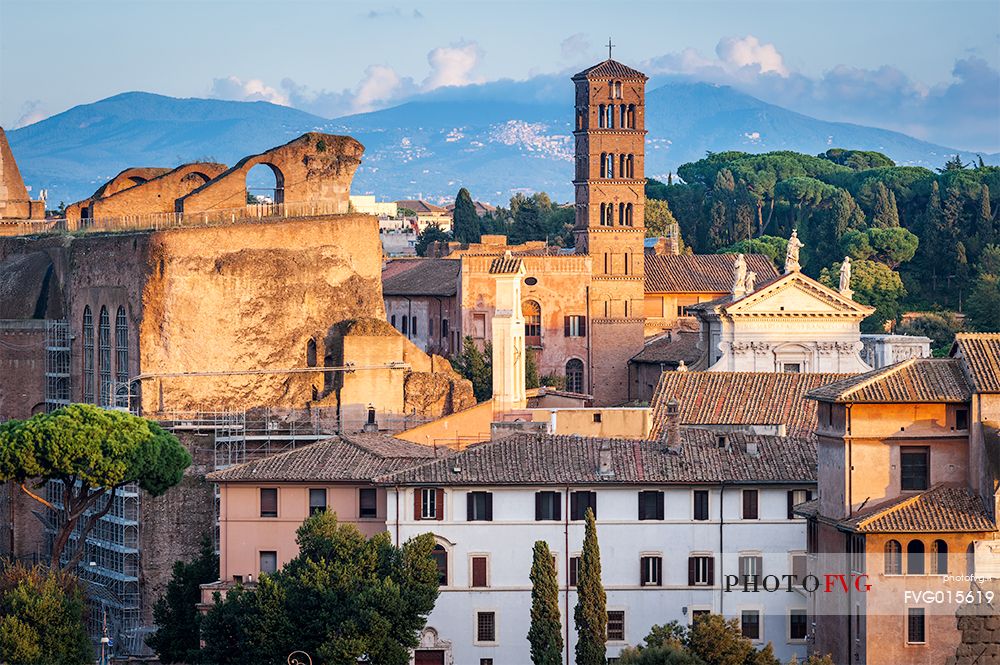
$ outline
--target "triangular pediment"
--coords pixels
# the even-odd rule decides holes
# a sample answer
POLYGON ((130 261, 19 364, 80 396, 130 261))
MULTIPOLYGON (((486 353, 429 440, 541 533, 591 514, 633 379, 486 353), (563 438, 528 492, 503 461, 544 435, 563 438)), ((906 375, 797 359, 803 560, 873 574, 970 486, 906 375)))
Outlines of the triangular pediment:
POLYGON ((784 275, 762 286, 751 294, 727 304, 723 308, 726 314, 733 315, 808 316, 858 317, 862 318, 872 313, 875 309, 856 302, 838 292, 799 272, 793 272, 784 275))

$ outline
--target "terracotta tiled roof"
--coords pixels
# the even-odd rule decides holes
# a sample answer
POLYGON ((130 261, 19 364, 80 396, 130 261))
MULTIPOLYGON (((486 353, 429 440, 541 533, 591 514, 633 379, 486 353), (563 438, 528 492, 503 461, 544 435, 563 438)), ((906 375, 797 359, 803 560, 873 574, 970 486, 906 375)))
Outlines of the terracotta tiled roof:
POLYGON ((815 400, 846 403, 890 403, 967 402, 971 397, 971 388, 958 359, 912 358, 892 365, 823 386, 809 392, 808 397, 815 400))
POLYGON ((763 483, 810 483, 816 480, 816 448, 808 441, 796 438, 735 434, 727 435, 728 446, 719 448, 717 434, 706 430, 682 430, 680 452, 669 452, 662 442, 649 440, 608 439, 542 434, 519 434, 471 447, 451 457, 381 477, 378 482, 410 484, 485 485, 646 484, 697 484, 726 482, 763 483), (602 444, 610 449, 612 476, 601 476, 598 468, 602 444), (747 443, 757 446, 757 453, 746 452, 747 443))
POLYGON ((981 532, 996 531, 996 526, 981 498, 965 488, 940 485, 918 495, 898 498, 864 509, 851 519, 840 523, 840 528, 865 533, 918 533, 941 532, 981 532))
MULTIPOLYGON (((646 293, 668 293, 685 292, 708 293, 730 293, 733 285, 733 267, 736 255, 730 254, 684 255, 666 255, 646 254, 644 258, 644 288, 646 293)), ((757 286, 779 276, 774 264, 767 256, 754 254, 744 255, 747 263, 747 270, 757 273, 757 286)))
POLYGON ((573 76, 572 80, 588 78, 618 78, 647 80, 649 78, 645 74, 612 59, 608 59, 584 70, 573 76))
POLYGON ((445 213, 446 209, 436 205, 427 202, 423 200, 401 200, 396 201, 397 207, 404 207, 413 210, 417 213, 445 213))
POLYGON ((645 342, 643 349, 632 358, 630 362, 657 364, 661 363, 675 368, 682 360, 689 368, 700 358, 703 352, 697 345, 700 335, 695 331, 674 331, 668 334, 666 333, 645 342))
POLYGON ((416 296, 423 295, 449 297, 456 295, 459 274, 461 267, 460 261, 453 259, 400 259, 389 262, 383 272, 383 294, 389 296, 416 296))
POLYGON ((251 461, 208 474, 206 478, 211 481, 222 482, 260 481, 266 482, 343 481, 370 481, 378 475, 426 462, 435 456, 435 449, 374 433, 365 433, 336 437, 290 451, 251 461))
POLYGON ((492 261, 489 268, 489 274, 514 274, 520 271, 522 264, 522 258, 514 257, 508 250, 505 255, 497 258, 492 261))
POLYGON ((796 515, 807 517, 812 517, 818 515, 820 499, 816 498, 796 505, 792 508, 796 515))
POLYGON ((668 371, 662 373, 651 403, 653 420, 651 437, 658 437, 665 420, 665 408, 668 401, 674 398, 679 403, 681 423, 687 425, 770 425, 785 424, 788 435, 811 437, 817 425, 817 404, 805 398, 809 390, 851 376, 846 374, 722 372, 684 372, 668 371))
POLYGON ((1000 333, 958 333, 952 349, 952 355, 961 357, 964 361, 976 392, 985 393, 1000 393, 1000 333))

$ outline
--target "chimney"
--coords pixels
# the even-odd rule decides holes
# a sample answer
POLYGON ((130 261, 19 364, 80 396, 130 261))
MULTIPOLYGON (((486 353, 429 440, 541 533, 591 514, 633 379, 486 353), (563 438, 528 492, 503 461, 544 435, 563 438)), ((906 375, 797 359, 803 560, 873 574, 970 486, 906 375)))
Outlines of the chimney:
POLYGON ((662 432, 661 437, 668 450, 672 452, 679 452, 681 447, 680 419, 679 404, 676 399, 670 399, 666 405, 666 417, 662 432))
POLYGON ((760 457, 759 442, 755 439, 747 439, 745 443, 745 448, 747 454, 753 457, 760 457))
POLYGON ((367 418, 362 430, 367 433, 378 432, 378 425, 376 419, 376 411, 374 406, 370 403, 367 409, 367 418))
POLYGON ((598 468, 597 472, 599 477, 603 479, 609 479, 615 476, 612 463, 612 450, 609 442, 605 440, 601 444, 598 453, 598 468))
POLYGON ((668 253, 675 256, 680 255, 680 233, 678 224, 674 223, 671 227, 667 237, 668 243, 668 253))

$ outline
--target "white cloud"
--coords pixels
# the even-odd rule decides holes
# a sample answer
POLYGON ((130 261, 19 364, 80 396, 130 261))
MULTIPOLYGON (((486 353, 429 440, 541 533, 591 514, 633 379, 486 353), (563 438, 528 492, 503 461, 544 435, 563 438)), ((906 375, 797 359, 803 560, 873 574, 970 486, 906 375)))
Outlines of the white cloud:
POLYGON ((233 75, 227 77, 214 79, 210 93, 211 97, 222 99, 240 101, 265 101, 285 106, 289 105, 289 97, 276 89, 267 85, 261 79, 250 79, 245 81, 233 75))
POLYGON ((438 47, 429 52, 427 58, 432 70, 423 82, 421 88, 426 91, 446 86, 458 86, 481 82, 482 78, 477 78, 473 73, 483 55, 481 50, 476 42, 466 42, 446 47, 438 47))
POLYGON ((562 41, 560 45, 560 51, 563 59, 574 63, 584 58, 591 58, 593 49, 587 36, 583 33, 575 33, 562 41))
POLYGON ((740 38, 732 37, 722 38, 716 48, 716 54, 727 68, 732 70, 747 68, 755 69, 761 73, 774 73, 785 78, 789 74, 782 55, 772 43, 763 44, 753 34, 740 38))
POLYGON ((14 129, 24 127, 49 117, 50 113, 45 110, 42 104, 41 100, 30 100, 21 105, 20 115, 14 125, 14 129))
POLYGON ((355 89, 352 102, 353 110, 357 112, 370 110, 379 104, 383 104, 398 96, 399 92, 406 86, 406 82, 390 67, 383 65, 373 65, 366 69, 365 76, 355 89))

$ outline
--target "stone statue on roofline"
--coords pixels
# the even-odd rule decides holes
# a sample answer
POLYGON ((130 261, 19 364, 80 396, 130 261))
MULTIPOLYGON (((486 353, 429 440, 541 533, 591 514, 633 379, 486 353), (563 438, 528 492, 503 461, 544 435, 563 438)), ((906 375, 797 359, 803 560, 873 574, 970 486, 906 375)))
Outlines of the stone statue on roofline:
POLYGON ((753 292, 755 287, 755 283, 757 276, 755 272, 749 271, 747 274, 745 281, 745 290, 748 295, 753 292))
POLYGON ((851 276, 851 259, 847 256, 845 256, 840 268, 839 279, 839 290, 842 295, 848 298, 852 298, 853 292, 850 288, 851 276))
POLYGON ((733 270, 734 282, 733 280, 732 294, 734 298, 738 298, 743 297, 746 293, 747 266, 745 257, 742 253, 737 255, 734 263, 733 270))
POLYGON ((793 230, 787 245, 786 256, 784 268, 784 275, 794 271, 800 271, 801 267, 799 261, 799 250, 804 246, 797 236, 797 230, 793 230))

